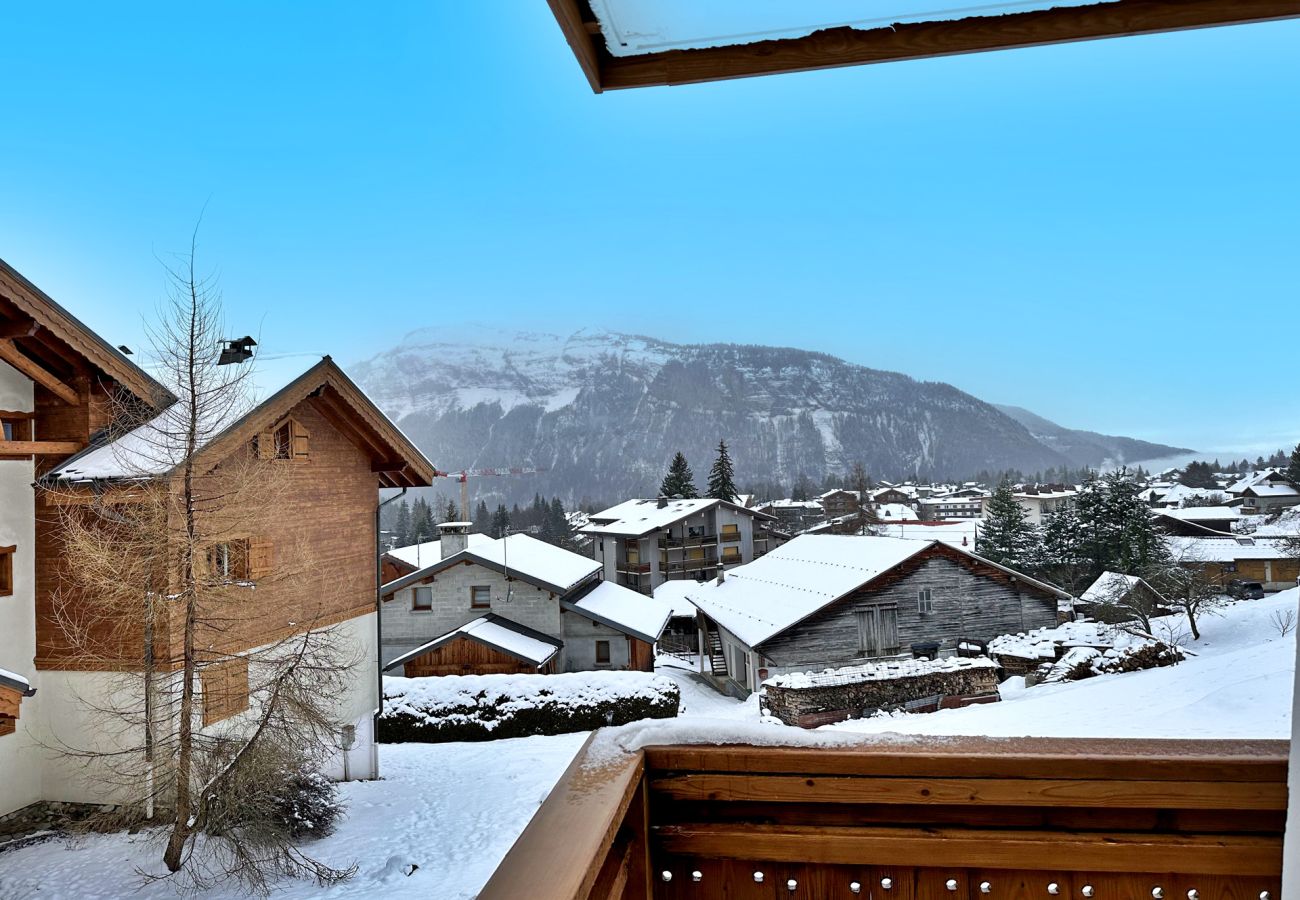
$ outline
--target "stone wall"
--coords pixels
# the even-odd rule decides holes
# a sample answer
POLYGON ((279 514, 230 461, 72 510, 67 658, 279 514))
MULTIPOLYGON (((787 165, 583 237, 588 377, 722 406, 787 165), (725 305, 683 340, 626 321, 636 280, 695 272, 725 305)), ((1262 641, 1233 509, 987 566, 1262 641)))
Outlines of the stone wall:
POLYGON ((886 663, 829 671, 824 673, 778 676, 763 683, 763 705, 767 712, 788 725, 811 727, 870 714, 876 711, 903 708, 908 704, 939 696, 939 703, 915 709, 921 711, 997 698, 997 669, 991 660, 946 658, 927 665, 922 661, 906 660, 892 666, 886 663))

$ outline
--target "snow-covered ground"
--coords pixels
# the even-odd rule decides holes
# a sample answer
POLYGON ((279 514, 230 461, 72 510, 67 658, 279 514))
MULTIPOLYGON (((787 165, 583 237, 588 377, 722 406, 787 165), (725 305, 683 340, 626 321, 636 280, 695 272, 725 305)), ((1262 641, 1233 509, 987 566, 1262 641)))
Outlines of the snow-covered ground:
MULTIPOLYGON (((593 750, 594 755, 664 742, 724 743, 737 741, 778 745, 850 744, 875 740, 875 734, 1033 736, 1289 738, 1296 633, 1283 637, 1271 620, 1275 612, 1296 609, 1300 593, 1292 590, 1261 600, 1236 603, 1202 621, 1203 640, 1186 645, 1196 655, 1178 666, 1024 689, 1020 678, 1003 685, 1003 702, 953 710, 852 721, 812 731, 760 722, 757 695, 742 702, 715 692, 682 662, 660 656, 657 672, 680 685, 683 717, 606 729, 593 750)), ((327 890, 303 881, 281 882, 275 897, 290 900, 370 897, 471 898, 478 892, 587 737, 586 733, 477 743, 381 745, 382 781, 343 785, 349 814, 336 833, 305 849, 333 866, 357 862, 360 870, 351 881, 327 890)), ((159 872, 159 848, 148 837, 118 834, 56 839, 0 855, 0 898, 174 898, 174 889, 165 883, 141 887, 135 868, 159 872)), ((230 900, 243 894, 233 885, 199 895, 207 900, 230 900)))
MULTIPOLYGON (((523 738, 484 743, 380 745, 382 781, 350 783, 342 786, 348 804, 347 817, 334 834, 305 847, 307 853, 333 866, 359 865, 352 880, 328 889, 306 881, 281 881, 274 897, 292 900, 374 897, 454 900, 475 897, 588 736, 582 734, 523 738), (412 863, 420 867, 406 875, 412 863)), ((161 873, 161 849, 152 835, 96 834, 55 840, 0 854, 0 897, 11 900, 58 898, 62 900, 115 900, 126 897, 175 899, 176 887, 164 881, 143 886, 135 869, 161 873)), ((197 895, 205 900, 233 900, 246 894, 232 884, 197 895)))

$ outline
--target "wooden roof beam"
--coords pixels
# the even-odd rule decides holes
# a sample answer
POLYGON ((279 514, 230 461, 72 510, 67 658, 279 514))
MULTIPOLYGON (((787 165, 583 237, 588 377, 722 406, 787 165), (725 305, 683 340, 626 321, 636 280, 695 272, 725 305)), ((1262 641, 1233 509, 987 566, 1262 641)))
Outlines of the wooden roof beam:
POLYGON ((1300 0, 1115 0, 1091 5, 966 18, 961 20, 908 23, 868 30, 845 27, 824 30, 799 38, 761 41, 748 44, 615 57, 598 44, 595 77, 574 33, 572 15, 563 11, 577 0, 551 0, 551 6, 594 90, 673 85, 1036 46, 1300 18, 1300 0))
POLYGON ((53 393, 69 405, 75 406, 80 403, 80 397, 77 391, 18 350, 12 338, 0 339, 0 358, 41 386, 53 393))

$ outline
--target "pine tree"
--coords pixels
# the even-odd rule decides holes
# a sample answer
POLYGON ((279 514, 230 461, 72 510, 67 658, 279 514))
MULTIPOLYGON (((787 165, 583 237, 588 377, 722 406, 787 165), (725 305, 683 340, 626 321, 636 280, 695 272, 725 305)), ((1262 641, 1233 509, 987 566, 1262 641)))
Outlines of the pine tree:
POLYGON ((437 530, 434 523, 431 507, 423 498, 417 498, 412 507, 411 536, 411 543, 421 543, 435 539, 437 535, 437 530))
POLYGON ((1186 486, 1198 488, 1216 489, 1220 486, 1214 476, 1214 472, 1209 463, 1201 461, 1190 462, 1179 477, 1180 483, 1186 486))
POLYGON ((460 521, 460 512, 457 503, 453 500, 448 500, 444 513, 443 522, 451 522, 460 521))
POLYGON ((1023 571, 1034 566, 1039 556, 1039 539, 1036 531, 1027 520, 1027 513, 1016 500, 1009 482, 1003 480, 990 499, 984 525, 977 534, 976 553, 993 562, 1023 571))
POLYGON ((734 503, 738 494, 734 481, 734 469, 724 440, 720 440, 717 450, 717 456, 708 476, 707 497, 734 503))
POLYGON ((489 533, 493 538, 499 539, 505 537, 511 526, 510 514, 504 504, 499 504, 495 512, 492 517, 489 533))
POLYGON ((1075 508, 1067 505, 1046 515, 1040 531, 1040 547, 1039 558, 1033 570, 1073 595, 1079 595, 1094 579, 1091 562, 1084 553, 1080 521, 1075 508))
POLYGON ((1285 477, 1295 485, 1300 488, 1300 444, 1299 443, 1290 455, 1288 464, 1284 472, 1285 477))
POLYGON ((693 473, 684 455, 678 450, 671 463, 669 470, 660 487, 660 495, 671 498, 678 497, 685 499, 695 499, 699 496, 698 491, 694 483, 693 473))
POLYGON ((392 530, 392 539, 394 546, 401 547, 410 545, 411 527, 412 520, 410 507, 404 497, 398 506, 395 523, 392 530))
POLYGON ((492 527, 492 517, 485 502, 481 499, 475 509, 473 520, 473 531, 482 534, 488 534, 492 527))
POLYGON ((1165 561, 1169 553, 1144 502, 1140 499, 1138 486, 1125 469, 1089 479, 1075 500, 1075 510, 1078 520, 1081 554, 1088 562, 1090 576, 1094 578, 1107 570, 1140 575, 1165 561))

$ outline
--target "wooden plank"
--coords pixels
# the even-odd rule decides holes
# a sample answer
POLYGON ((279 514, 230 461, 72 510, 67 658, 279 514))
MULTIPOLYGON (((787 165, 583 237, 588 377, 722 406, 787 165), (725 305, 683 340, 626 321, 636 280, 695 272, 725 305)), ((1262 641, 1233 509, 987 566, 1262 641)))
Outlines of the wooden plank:
POLYGON ((679 801, 744 801, 790 803, 966 804, 971 805, 1169 809, 1214 809, 1285 810, 1288 802, 1285 783, 1212 781, 1204 782, 1031 779, 950 779, 936 778, 740 775, 706 773, 651 778, 651 790, 679 801))
POLYGON ((1135 873, 1150 872, 1180 872, 1212 875, 1271 876, 1281 872, 1282 840, 1280 836, 1222 836, 1006 831, 947 828, 845 828, 702 823, 661 826, 655 832, 656 849, 672 855, 838 865, 948 866, 1135 873))
MULTIPOLYGON (((1277 20, 1300 17, 1300 0, 1118 0, 1108 3, 938 22, 902 23, 886 28, 866 30, 842 28, 824 30, 805 37, 694 50, 679 50, 625 57, 613 57, 602 46, 596 90, 696 83, 717 80, 934 57, 1277 20)), ((570 5, 554 0, 551 4, 559 19, 558 6, 570 5)))
POLYGON ((600 65, 596 42, 603 41, 598 28, 593 32, 583 20, 577 0, 547 0, 551 10, 594 93, 601 93, 600 65))
POLYGON ((1123 781, 1236 781, 1286 783, 1288 741, 1098 739, 947 737, 917 740, 879 740, 842 748, 786 748, 731 745, 713 746, 702 745, 649 747, 645 751, 647 769, 657 773, 673 771, 762 774, 1079 779, 1111 779, 1123 781))
POLYGON ((0 456, 31 456, 35 455, 50 456, 69 456, 80 451, 86 445, 73 441, 8 441, 0 440, 0 456))
POLYGON ((12 339, 0 339, 0 358, 31 379, 70 405, 75 406, 80 403, 80 397, 74 389, 19 351, 12 339))
POLYGON ((586 755, 594 735, 582 747, 571 764, 479 894, 479 900, 515 900, 526 897, 544 897, 553 900, 585 900, 590 894, 643 776, 643 760, 639 754, 628 754, 606 760, 589 760, 586 755))

